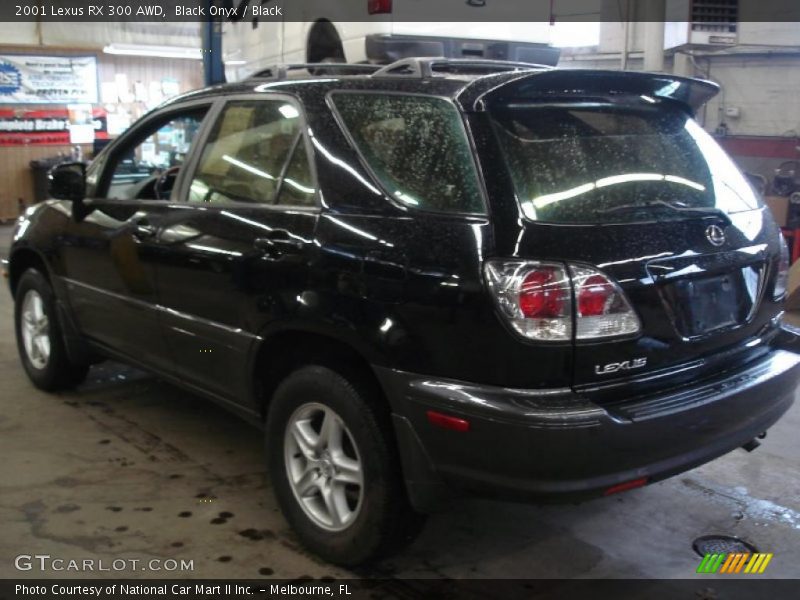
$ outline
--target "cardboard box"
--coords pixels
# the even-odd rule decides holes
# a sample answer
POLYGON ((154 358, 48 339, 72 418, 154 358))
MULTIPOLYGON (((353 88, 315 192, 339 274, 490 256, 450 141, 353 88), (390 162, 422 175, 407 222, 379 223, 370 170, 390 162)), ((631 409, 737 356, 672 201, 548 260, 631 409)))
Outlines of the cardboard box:
POLYGON ((786 310, 800 310, 800 259, 791 266, 789 273, 789 278, 787 288, 787 293, 786 310))
POLYGON ((790 202, 788 197, 780 196, 767 196, 764 198, 766 205, 770 208, 775 220, 779 227, 786 227, 788 222, 790 202))

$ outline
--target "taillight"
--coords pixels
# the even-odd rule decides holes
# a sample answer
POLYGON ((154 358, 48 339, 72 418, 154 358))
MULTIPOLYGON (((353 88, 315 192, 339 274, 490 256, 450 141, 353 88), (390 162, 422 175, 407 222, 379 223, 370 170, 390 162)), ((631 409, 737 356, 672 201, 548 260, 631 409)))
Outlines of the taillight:
POLYGON ((486 280, 503 315, 517 332, 530 339, 546 341, 565 341, 573 339, 586 340, 633 334, 640 330, 639 319, 619 286, 598 270, 584 266, 514 260, 489 260, 485 268, 486 280))
POLYGON ((788 246, 784 237, 781 234, 781 247, 778 271, 776 276, 773 297, 777 300, 782 299, 785 295, 787 289, 790 265, 790 259, 788 246))
POLYGON ((613 285, 604 276, 595 274, 587 277, 581 286, 577 293, 578 313, 582 316, 599 316, 605 313, 611 300, 613 299, 614 293, 613 285))
POLYGON ((577 301, 575 335, 576 339, 593 339, 632 334, 640 331, 640 321, 624 294, 617 284, 596 269, 583 266, 569 265, 577 301))
POLYGON ((519 292, 519 308, 525 318, 559 318, 564 312, 565 304, 569 302, 569 293, 561 284, 563 277, 563 272, 559 267, 543 266, 527 272, 522 281, 519 292))
POLYGON ((521 261, 500 261, 487 261, 485 270, 487 282, 494 295, 500 309, 511 325, 519 334, 531 339, 553 341, 563 341, 570 340, 572 336, 572 295, 570 282, 564 266, 556 264, 521 261))
POLYGON ((386 14, 392 12, 392 0, 368 0, 368 12, 370 15, 379 14, 386 14))

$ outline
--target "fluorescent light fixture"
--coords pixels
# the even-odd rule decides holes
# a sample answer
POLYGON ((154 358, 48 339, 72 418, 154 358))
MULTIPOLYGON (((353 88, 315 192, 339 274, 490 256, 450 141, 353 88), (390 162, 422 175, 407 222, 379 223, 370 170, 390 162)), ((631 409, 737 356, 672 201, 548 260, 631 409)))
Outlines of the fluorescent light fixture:
POLYGON ((247 64, 245 60, 235 59, 237 60, 226 60, 225 59, 224 64, 230 66, 238 66, 247 64))
POLYGON ((200 48, 196 48, 177 46, 144 45, 134 44, 129 44, 113 43, 104 47, 103 52, 107 54, 148 57, 171 58, 197 60, 202 60, 202 52, 200 48))

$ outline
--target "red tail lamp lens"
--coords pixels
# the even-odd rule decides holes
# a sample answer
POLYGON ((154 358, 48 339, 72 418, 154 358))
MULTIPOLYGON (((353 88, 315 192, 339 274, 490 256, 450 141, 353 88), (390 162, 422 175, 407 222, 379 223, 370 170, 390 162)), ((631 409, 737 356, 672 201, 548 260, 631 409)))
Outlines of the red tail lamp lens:
POLYGON ((567 297, 567 291, 559 280, 559 270, 551 267, 544 267, 532 271, 525 276, 519 294, 519 306, 520 310, 526 318, 553 318, 563 316, 563 310, 567 297))
POLYGON ((603 275, 592 275, 584 281, 578 293, 578 311, 581 316, 599 316, 605 314, 610 300, 614 294, 614 287, 603 275))

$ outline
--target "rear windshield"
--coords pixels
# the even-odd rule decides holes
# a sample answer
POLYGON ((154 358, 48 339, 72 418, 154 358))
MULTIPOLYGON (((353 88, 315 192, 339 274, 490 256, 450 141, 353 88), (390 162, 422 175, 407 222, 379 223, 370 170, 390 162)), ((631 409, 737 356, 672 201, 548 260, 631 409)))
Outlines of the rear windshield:
POLYGON ((335 106, 361 154, 389 194, 398 202, 411 207, 440 212, 467 213, 485 213, 474 162, 459 112, 451 102, 440 98, 394 94, 373 94, 340 93, 333 96, 335 106))
POLYGON ((677 108, 659 104, 646 106, 603 103, 571 104, 511 105, 493 109, 493 120, 524 214, 531 220, 559 223, 611 223, 679 219, 706 214, 742 212, 758 207, 758 201, 749 185, 730 159, 707 133, 692 119, 677 108))

